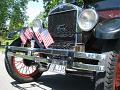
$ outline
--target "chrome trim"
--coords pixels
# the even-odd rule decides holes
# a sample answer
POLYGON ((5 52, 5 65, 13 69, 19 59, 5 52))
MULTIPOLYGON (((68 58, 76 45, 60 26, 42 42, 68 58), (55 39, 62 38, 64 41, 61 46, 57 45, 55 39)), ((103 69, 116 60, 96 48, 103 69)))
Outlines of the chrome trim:
POLYGON ((90 71, 103 72, 105 71, 105 66, 99 65, 98 65, 85 64, 78 62, 73 62, 73 68, 72 66, 73 69, 86 70, 90 71))
POLYGON ((104 53, 100 54, 94 53, 81 52, 77 52, 73 50, 61 49, 53 49, 49 48, 47 49, 33 48, 21 47, 9 46, 8 45, 7 50, 11 51, 22 52, 28 52, 26 53, 31 52, 31 53, 34 52, 32 53, 37 52, 47 54, 54 55, 63 56, 72 57, 79 58, 83 58, 92 60, 96 60, 101 61, 106 59, 107 55, 104 53))
POLYGON ((10 52, 7 52, 7 56, 11 56, 18 57, 29 60, 34 60, 36 62, 43 62, 48 63, 48 59, 44 58, 41 58, 36 56, 32 56, 28 55, 30 56, 22 54, 18 54, 10 52))
MULTIPOLYGON (((92 61, 93 60, 98 60, 100 62, 106 61, 104 60, 107 58, 107 54, 105 53, 101 54, 91 53, 81 52, 77 52, 72 50, 58 49, 44 49, 34 48, 18 47, 13 46, 9 46, 5 49, 8 49, 5 51, 7 51, 6 53, 8 56, 12 56, 19 57, 30 60, 34 60, 36 62, 40 62, 49 63, 47 64, 51 63, 60 65, 64 65, 66 66, 68 65, 67 60, 63 60, 55 59, 45 58, 34 56, 34 53, 38 52, 40 53, 49 54, 54 56, 55 55, 66 57, 78 58, 82 58, 87 59, 92 61), (24 53, 28 53, 28 55, 25 55, 24 53), (29 54, 30 52, 31 54, 31 55, 29 54), (25 52, 23 53, 21 52, 25 52)), ((104 72, 105 70, 105 66, 102 66, 102 64, 98 65, 86 64, 79 62, 72 62, 74 63, 70 65, 73 65, 71 66, 73 69, 84 70, 93 71, 100 72, 104 72)))
POLYGON ((81 19, 77 20, 77 22, 82 31, 88 31, 92 30, 95 25, 96 25, 99 19, 98 15, 95 9, 92 8, 88 8, 88 9, 83 10, 78 17, 79 19, 83 13, 87 10, 91 11, 95 14, 96 18, 95 17, 96 22, 95 22, 94 26, 93 25, 90 29, 86 29, 86 30, 81 28, 79 22, 80 24, 80 20, 81 19))
POLYGON ((76 9, 70 9, 72 10, 68 10, 59 12, 51 13, 50 15, 58 14, 71 11, 74 11, 76 9))
POLYGON ((62 7, 66 5, 68 6, 72 6, 74 9, 72 10, 77 10, 77 11, 81 8, 77 6, 69 3, 63 3, 59 5, 58 5, 51 10, 48 15, 52 14, 52 12, 56 9, 60 7, 62 7))
POLYGON ((90 59, 97 60, 101 61, 106 59, 106 54, 103 53, 103 54, 90 53, 82 52, 75 52, 74 55, 74 57, 78 58, 82 57, 80 58, 90 59))
MULTIPOLYGON (((67 60, 62 60, 54 59, 50 60, 53 62, 49 62, 50 59, 38 57, 36 56, 31 56, 29 55, 30 56, 26 55, 21 54, 23 55, 19 54, 13 53, 12 52, 8 52, 7 55, 9 56, 13 56, 23 58, 29 60, 34 60, 36 62, 40 62, 50 64, 50 63, 53 64, 62 65, 66 66, 67 70, 68 69, 70 68, 67 68, 68 63, 67 65, 67 60)), ((75 71, 76 70, 86 70, 90 71, 103 72, 105 71, 105 66, 99 65, 85 64, 84 64, 80 62, 73 62, 73 65, 71 67, 73 68, 71 69, 75 71)))

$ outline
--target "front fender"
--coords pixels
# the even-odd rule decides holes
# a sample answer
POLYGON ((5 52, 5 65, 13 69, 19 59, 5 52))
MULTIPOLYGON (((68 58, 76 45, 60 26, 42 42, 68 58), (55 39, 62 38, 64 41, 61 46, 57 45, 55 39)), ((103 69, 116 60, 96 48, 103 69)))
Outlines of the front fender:
POLYGON ((7 38, 11 38, 10 39, 14 37, 18 32, 21 32, 21 28, 20 30, 16 30, 8 33, 7 38))
POLYGON ((116 39, 120 38, 120 18, 115 18, 108 20, 102 23, 100 23, 95 27, 95 31, 94 34, 96 38, 103 39, 116 39))

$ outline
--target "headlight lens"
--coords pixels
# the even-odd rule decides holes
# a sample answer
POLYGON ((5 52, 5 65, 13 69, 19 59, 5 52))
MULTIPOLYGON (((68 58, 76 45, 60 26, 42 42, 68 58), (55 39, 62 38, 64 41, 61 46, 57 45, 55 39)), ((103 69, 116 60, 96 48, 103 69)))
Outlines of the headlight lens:
POLYGON ((90 31, 96 24, 98 20, 98 15, 94 9, 85 9, 80 15, 78 18, 78 23, 80 27, 83 31, 90 31))
POLYGON ((35 19, 33 22, 33 27, 42 28, 42 20, 40 19, 35 19))

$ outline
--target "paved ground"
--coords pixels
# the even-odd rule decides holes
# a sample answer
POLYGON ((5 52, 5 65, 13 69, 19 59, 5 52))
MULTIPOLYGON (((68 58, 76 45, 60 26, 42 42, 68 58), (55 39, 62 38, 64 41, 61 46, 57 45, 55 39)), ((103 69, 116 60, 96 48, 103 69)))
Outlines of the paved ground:
POLYGON ((42 75, 43 76, 39 78, 38 82, 34 82, 28 83, 20 84, 14 81, 7 73, 4 66, 4 55, 2 54, 0 54, 0 90, 92 90, 92 83, 90 79, 88 78, 79 77, 73 76, 66 76, 60 75, 55 73, 47 72, 42 75))

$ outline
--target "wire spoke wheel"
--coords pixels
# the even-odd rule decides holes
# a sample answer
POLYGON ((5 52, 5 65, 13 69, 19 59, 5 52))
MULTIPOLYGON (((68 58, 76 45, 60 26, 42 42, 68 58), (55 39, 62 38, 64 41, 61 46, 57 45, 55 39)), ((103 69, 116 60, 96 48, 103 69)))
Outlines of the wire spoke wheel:
MULTIPOLYGON (((5 55, 5 66, 8 73, 13 79, 21 83, 25 83, 34 81, 36 80, 42 75, 43 71, 38 70, 38 66, 37 63, 36 63, 33 61, 29 60, 14 56, 11 56, 7 53, 11 52, 9 53, 16 53, 14 52, 13 52, 6 50, 5 55)), ((12 46, 16 46, 20 47, 21 43, 21 40, 20 39, 16 39, 11 45, 12 46)), ((28 43, 25 45, 27 46, 30 44, 28 43)))
POLYGON ((30 64, 32 65, 27 65, 23 62, 25 62, 23 58, 16 57, 12 57, 13 62, 13 66, 16 72, 20 75, 26 78, 34 76, 34 75, 37 71, 35 70, 37 70, 37 66, 30 64))

